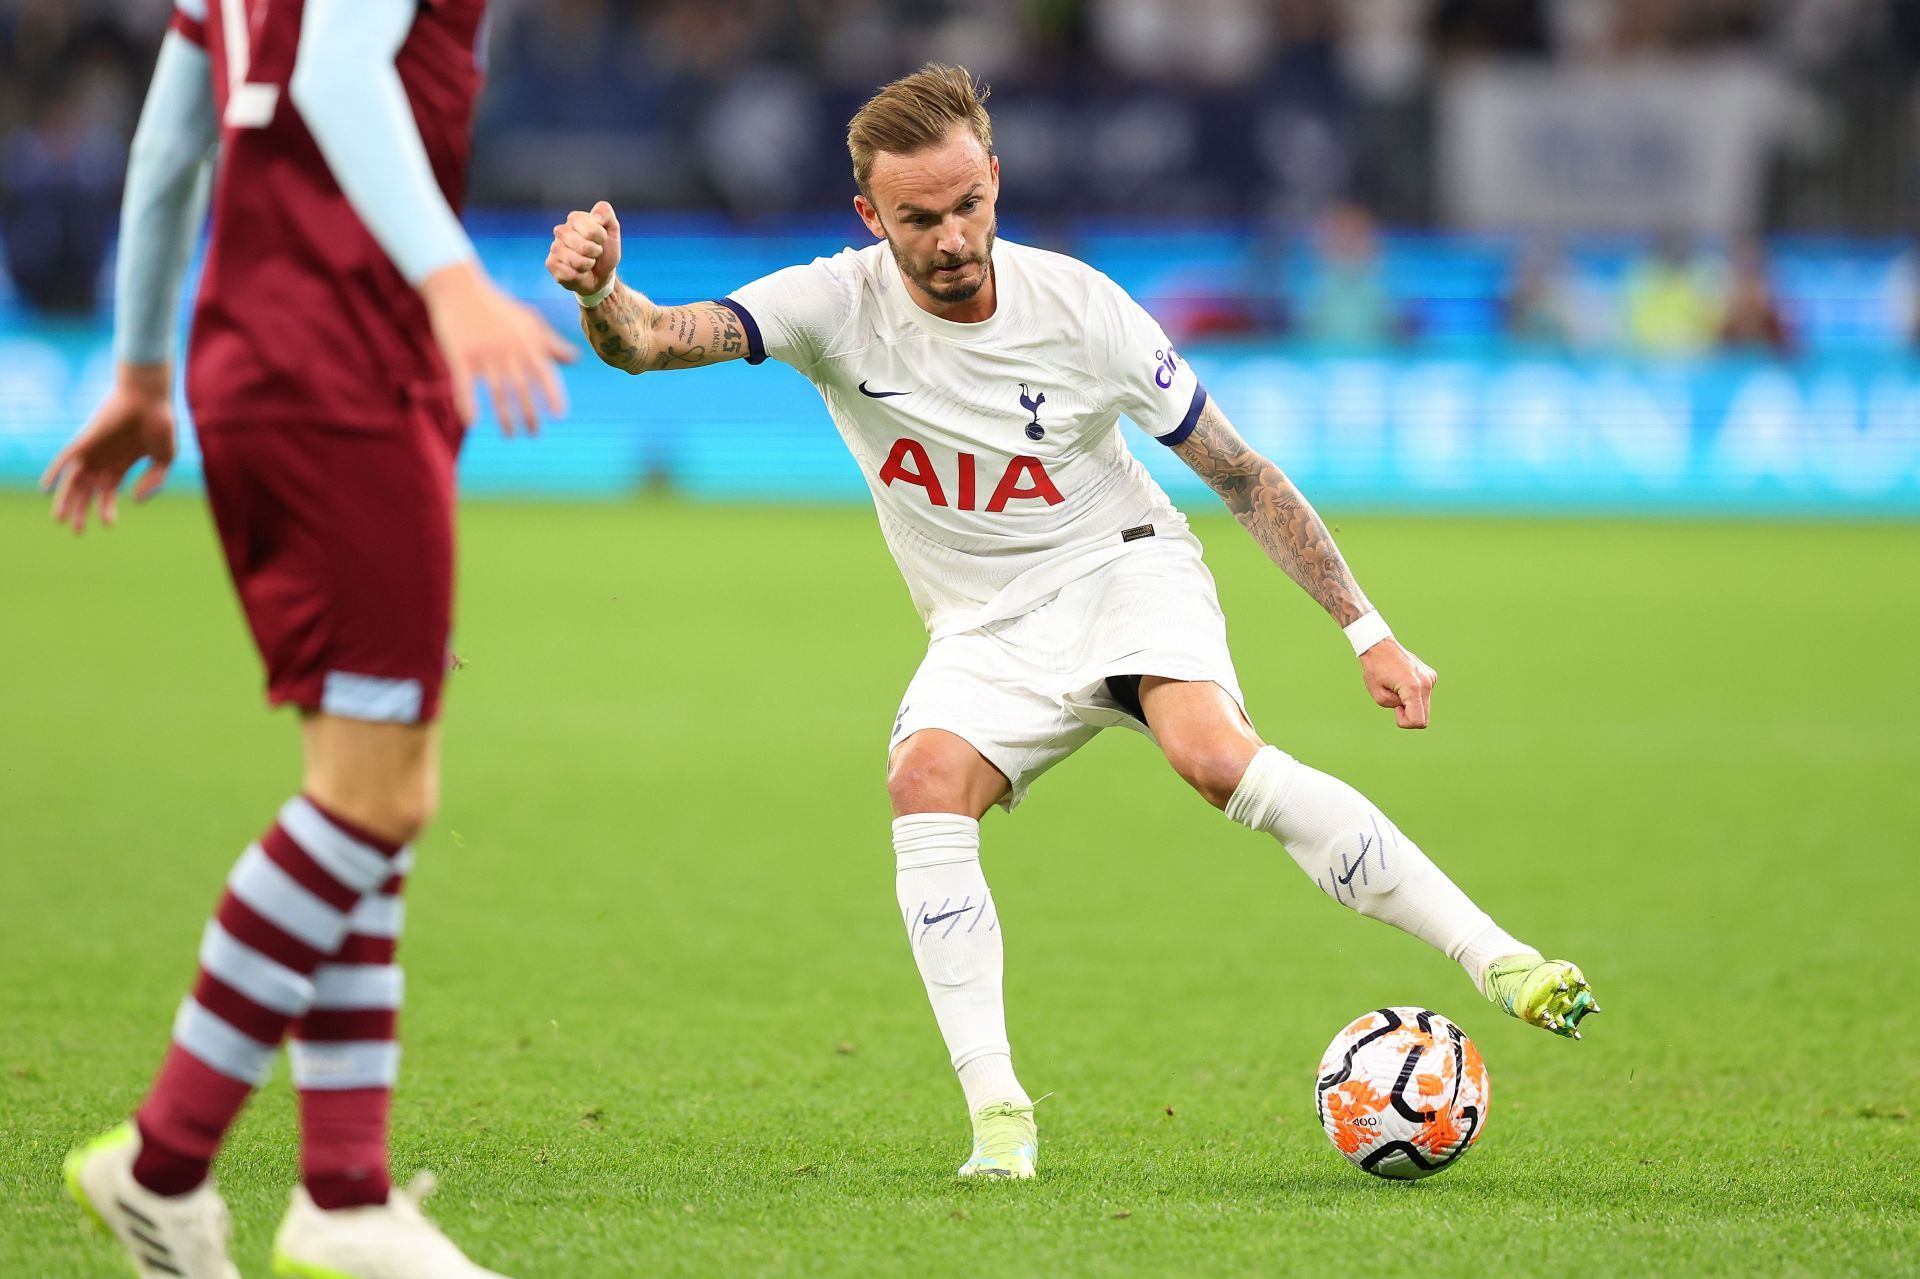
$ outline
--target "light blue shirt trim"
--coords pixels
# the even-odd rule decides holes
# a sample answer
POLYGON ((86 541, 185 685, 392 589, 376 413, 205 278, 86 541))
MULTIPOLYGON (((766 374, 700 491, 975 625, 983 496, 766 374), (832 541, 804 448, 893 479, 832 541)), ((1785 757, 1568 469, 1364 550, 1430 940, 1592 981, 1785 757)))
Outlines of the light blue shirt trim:
POLYGON ((475 250, 435 180, 413 111, 393 61, 416 19, 416 0, 306 0, 296 63, 287 89, 348 202, 376 240, 406 278, 416 285, 440 268, 475 257, 475 250))
POLYGON ((219 137, 207 53, 191 41, 171 30, 164 38, 131 148, 121 208, 119 249, 115 273, 115 354, 123 363, 156 364, 172 359, 182 284, 205 214, 209 192, 212 155, 219 137))

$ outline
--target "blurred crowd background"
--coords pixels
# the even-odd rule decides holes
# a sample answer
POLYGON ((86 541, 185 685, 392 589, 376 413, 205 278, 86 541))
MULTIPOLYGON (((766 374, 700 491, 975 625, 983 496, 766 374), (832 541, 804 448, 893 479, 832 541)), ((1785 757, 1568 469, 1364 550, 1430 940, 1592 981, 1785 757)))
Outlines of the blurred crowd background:
MULTIPOLYGON (((751 224, 844 209, 848 193, 842 124, 872 87, 929 57, 963 63, 991 85, 1008 220, 1044 242, 1070 241, 1090 221, 1209 220, 1243 230, 1250 244, 1237 281, 1211 280, 1175 300, 1175 322, 1197 333, 1278 332, 1365 342, 1444 336, 1450 323, 1393 285, 1432 266, 1395 270, 1396 235, 1505 233, 1488 322, 1529 340, 1690 351, 1726 342, 1786 352, 1832 325, 1793 323, 1778 299, 1767 235, 1904 237, 1920 226, 1920 0, 495 0, 473 190, 475 206, 561 208, 604 194, 627 208, 719 212, 751 224)), ((98 305, 124 154, 168 8, 164 0, 0 0, 0 227, 17 296, 43 311, 84 312, 98 305)), ((1914 337, 1911 260, 1883 275, 1884 315, 1851 327, 1914 337)), ((1486 255, 1462 237, 1459 270, 1487 278, 1486 255)))
MULTIPOLYGON (((873 88, 931 58, 962 64, 991 85, 1005 235, 1086 258, 1139 297, 1246 412, 1248 427, 1328 486, 1373 500, 1417 487, 1420 500, 1630 503, 1920 509, 1920 0, 493 0, 468 221, 489 267, 512 288, 573 321, 540 269, 549 225, 568 208, 612 198, 646 260, 635 278, 664 301, 716 295, 760 274, 867 237, 851 213, 844 121, 873 88)), ((0 482, 33 474, 110 373, 105 316, 124 152, 168 13, 167 0, 0 0, 0 482)), ((757 382, 751 400, 734 399, 738 373, 651 388, 637 416, 625 391, 576 368, 568 443, 531 462, 470 443, 468 484, 617 490, 664 474, 695 491, 742 492, 738 442, 752 440, 759 491, 857 495, 857 477, 814 427, 818 407, 800 383, 757 382), (693 423, 733 451, 694 458, 693 423)))

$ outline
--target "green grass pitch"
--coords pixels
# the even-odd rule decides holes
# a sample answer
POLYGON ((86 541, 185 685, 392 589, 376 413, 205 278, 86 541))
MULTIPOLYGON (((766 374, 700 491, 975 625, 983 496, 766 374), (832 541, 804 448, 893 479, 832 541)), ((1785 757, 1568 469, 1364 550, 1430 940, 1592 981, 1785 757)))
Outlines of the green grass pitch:
MULTIPOLYGON (((1907 526, 1333 518, 1368 590, 1441 677, 1432 732, 1401 733, 1367 699, 1335 629, 1221 516, 1201 519, 1252 709, 1267 738, 1362 787, 1514 932, 1585 964, 1607 1011, 1575 1045, 1496 1016, 1442 957, 1325 901, 1278 847, 1206 809, 1138 736, 1113 731, 1040 783, 1019 816, 985 821, 986 862, 1007 924, 1011 1028, 1023 1077, 1044 1102, 1040 1182, 961 1185, 951 1176, 968 1143, 961 1103, 896 919, 882 780, 884 737, 924 641, 867 511, 691 506, 664 501, 602 506, 474 505, 463 513, 462 669, 451 680, 444 805, 413 878, 397 1171, 438 1170, 437 1216, 483 1261, 530 1279, 652 1275, 1911 1274, 1920 1269, 1914 920, 1920 891, 1920 741, 1909 647, 1920 626, 1920 530, 1907 526), (1349 1017, 1386 1002, 1435 1006, 1475 1035, 1494 1080, 1489 1128, 1469 1157, 1431 1182, 1388 1185, 1348 1169, 1316 1128, 1310 1082, 1322 1046, 1349 1017)), ((257 671, 198 502, 173 496, 76 545, 24 495, 0 500, 0 897, 6 964, 0 1001, 0 1275, 61 1278, 118 1272, 57 1188, 61 1153, 135 1106, 192 971, 196 938, 227 866, 296 784, 293 723, 260 711, 257 671)), ((283 1079, 256 1099, 219 1166, 243 1272, 258 1276, 295 1167, 293 1109, 283 1079)))

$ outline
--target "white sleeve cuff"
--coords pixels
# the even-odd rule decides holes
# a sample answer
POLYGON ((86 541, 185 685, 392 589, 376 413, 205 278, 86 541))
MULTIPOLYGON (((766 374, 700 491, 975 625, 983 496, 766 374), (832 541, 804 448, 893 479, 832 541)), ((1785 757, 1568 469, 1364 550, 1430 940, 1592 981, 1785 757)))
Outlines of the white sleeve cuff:
POLYGON ((1382 641, 1392 637, 1391 629, 1376 609, 1365 614, 1343 628, 1356 656, 1361 655, 1382 641))

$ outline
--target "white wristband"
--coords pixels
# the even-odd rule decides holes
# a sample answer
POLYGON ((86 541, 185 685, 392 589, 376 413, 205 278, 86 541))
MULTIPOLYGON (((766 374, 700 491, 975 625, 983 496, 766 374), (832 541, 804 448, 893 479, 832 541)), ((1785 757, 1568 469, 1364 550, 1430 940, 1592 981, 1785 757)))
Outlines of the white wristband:
POLYGON ((1363 615, 1342 629, 1357 657, 1382 641, 1392 637, 1391 629, 1376 609, 1363 615))
POLYGON ((617 271, 610 275, 605 284, 590 294, 576 294, 576 299, 581 309, 591 309, 596 307, 608 297, 618 285, 617 271))

